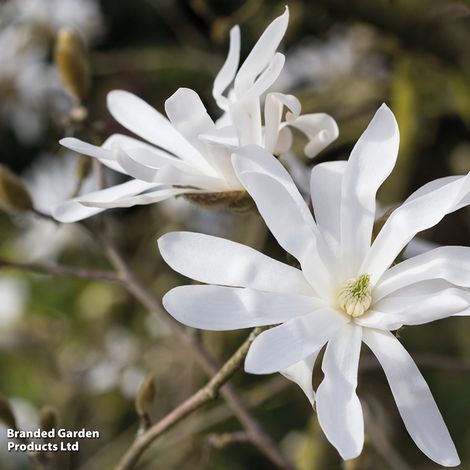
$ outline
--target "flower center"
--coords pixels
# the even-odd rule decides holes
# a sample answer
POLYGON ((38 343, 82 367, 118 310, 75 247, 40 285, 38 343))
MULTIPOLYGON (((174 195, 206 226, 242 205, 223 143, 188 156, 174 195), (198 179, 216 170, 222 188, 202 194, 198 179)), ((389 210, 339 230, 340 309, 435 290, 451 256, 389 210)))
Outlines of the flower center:
POLYGON ((370 275, 364 274, 356 278, 349 279, 338 293, 338 302, 341 309, 348 315, 354 318, 362 315, 367 311, 371 304, 372 296, 370 285, 370 275))

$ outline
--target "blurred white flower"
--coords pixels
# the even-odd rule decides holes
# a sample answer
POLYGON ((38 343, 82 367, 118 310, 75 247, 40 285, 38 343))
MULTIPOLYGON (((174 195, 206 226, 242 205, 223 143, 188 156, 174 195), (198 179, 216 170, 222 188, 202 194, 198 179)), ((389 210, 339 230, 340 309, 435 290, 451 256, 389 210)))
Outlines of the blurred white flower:
POLYGON ((338 136, 336 121, 326 114, 300 115, 301 104, 294 96, 268 92, 264 106, 264 125, 262 119, 261 97, 278 77, 284 63, 284 55, 276 51, 288 25, 288 9, 273 21, 260 37, 243 64, 239 68, 240 36, 238 25, 231 30, 229 54, 214 82, 213 97, 225 114, 215 123, 209 116, 199 96, 192 89, 180 88, 164 103, 168 119, 135 95, 124 91, 112 91, 108 96, 108 108, 115 119, 122 125, 153 145, 147 144, 132 138, 117 134, 112 136, 100 148, 73 138, 62 139, 61 143, 66 147, 99 159, 103 164, 134 178, 126 183, 75 199, 59 206, 53 215, 62 222, 73 222, 98 213, 107 208, 128 207, 137 204, 149 204, 182 194, 194 196, 205 194, 217 194, 219 198, 242 197, 245 191, 234 171, 230 157, 237 148, 249 144, 259 145, 271 153, 278 154, 286 152, 292 144, 291 127, 297 128, 308 137, 305 153, 312 158, 338 136), (288 109, 283 122, 284 106, 288 109))
MULTIPOLYGON (((32 167, 24 173, 24 179, 32 197, 35 208, 45 214, 50 215, 53 208, 58 204, 73 195, 77 188, 77 167, 80 161, 70 154, 66 154, 59 157, 45 154, 35 161, 32 167)), ((15 248, 22 254, 27 254, 28 259, 36 260, 40 259, 55 260, 66 249, 85 244, 90 242, 88 235, 78 226, 61 225, 34 215, 23 216, 20 221, 23 225, 23 230, 15 242, 15 248)), ((88 192, 96 187, 91 174, 81 184, 80 193, 88 192)))
POLYGON ((11 127, 22 141, 28 142, 37 139, 45 127, 44 111, 50 103, 51 93, 54 88, 59 86, 55 70, 45 62, 46 50, 40 43, 35 43, 26 28, 15 26, 10 26, 0 30, 0 117, 3 122, 11 127))
POLYGON ((85 380, 88 388, 94 393, 103 393, 111 390, 115 388, 119 388, 123 396, 130 398, 134 398, 140 385, 145 377, 145 372, 136 365, 139 359, 136 338, 125 329, 118 327, 114 327, 107 334, 105 338, 104 351, 93 350, 84 361, 88 363, 85 375, 85 380))
POLYGON ((5 276, 1 276, 0 279, 0 331, 4 331, 16 323, 23 315, 26 302, 28 298, 28 294, 27 287, 24 281, 16 278, 5 276))
POLYGON ((297 44, 288 51, 285 66, 276 83, 276 90, 287 90, 303 88, 313 88, 322 90, 340 85, 346 80, 350 82, 353 77, 366 80, 383 75, 384 71, 381 59, 373 50, 377 40, 373 31, 363 25, 355 25, 346 29, 334 30, 325 39, 305 38, 301 43, 297 44))
POLYGON ((392 213, 372 243, 376 192, 396 164, 399 142, 399 131, 393 113, 383 104, 355 146, 348 161, 322 163, 314 167, 311 176, 311 191, 315 220, 283 165, 260 147, 250 146, 239 150, 232 158, 238 177, 256 202, 259 211, 279 244, 299 261, 301 270, 278 262, 248 247, 219 238, 188 232, 169 233, 159 239, 161 255, 171 267, 185 276, 210 285, 190 285, 177 287, 166 294, 162 302, 173 317, 187 325, 212 330, 226 330, 267 325, 278 325, 260 334, 252 344, 245 362, 246 371, 257 374, 280 372, 300 385, 311 402, 316 404, 319 422, 327 437, 344 459, 356 458, 361 452, 364 440, 364 424, 361 404, 356 394, 358 364, 362 340, 370 348, 382 365, 405 426, 418 447, 431 459, 444 466, 459 465, 457 452, 427 384, 410 356, 392 332, 404 325, 416 325, 455 315, 468 315, 470 307, 470 248, 457 246, 440 247, 392 266, 399 253, 417 233, 433 226, 446 215, 470 203, 470 175, 447 177, 433 181, 420 188, 392 213), (312 387, 312 373, 317 355, 327 343, 322 365, 325 376, 315 394, 312 387))
POLYGON ((16 23, 18 22, 29 25, 33 27, 37 27, 53 36, 61 27, 72 27, 80 32, 84 39, 89 40, 97 37, 103 31, 103 25, 99 2, 96 0, 10 0, 5 3, 0 11, 4 17, 8 18, 16 23))

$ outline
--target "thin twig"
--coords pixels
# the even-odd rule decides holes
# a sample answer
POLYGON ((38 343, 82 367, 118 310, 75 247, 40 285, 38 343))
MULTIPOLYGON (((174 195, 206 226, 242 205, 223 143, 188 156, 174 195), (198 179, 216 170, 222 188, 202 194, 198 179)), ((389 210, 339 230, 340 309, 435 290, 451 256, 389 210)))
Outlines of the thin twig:
POLYGON ((241 366, 251 344, 255 338, 262 330, 261 328, 256 328, 232 356, 214 376, 210 380, 206 385, 172 411, 161 420, 149 428, 142 436, 138 437, 127 451, 114 470, 129 470, 133 468, 146 448, 167 430, 176 424, 184 418, 216 398, 220 389, 233 375, 241 366))
POLYGON ((210 434, 207 438, 208 443, 213 447, 217 449, 222 449, 227 446, 234 444, 251 442, 251 438, 246 432, 242 431, 237 431, 235 432, 219 434, 210 434))
POLYGON ((94 270, 83 268, 47 262, 22 262, 0 259, 0 268, 10 268, 14 269, 34 272, 56 276, 63 277, 93 280, 120 281, 119 275, 113 271, 107 270, 94 270))

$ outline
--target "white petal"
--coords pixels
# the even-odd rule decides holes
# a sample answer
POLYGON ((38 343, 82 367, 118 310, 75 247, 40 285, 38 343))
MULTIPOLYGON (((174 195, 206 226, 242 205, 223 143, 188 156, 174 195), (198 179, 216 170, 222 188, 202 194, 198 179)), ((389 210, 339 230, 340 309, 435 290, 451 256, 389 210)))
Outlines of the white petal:
POLYGON ((280 93, 268 93, 265 100, 265 106, 264 110, 265 120, 265 136, 264 147, 269 153, 273 154, 278 147, 279 133, 281 129, 280 124, 282 119, 283 109, 285 105, 290 111, 291 115, 296 116, 300 115, 301 106, 299 100, 292 95, 287 95, 280 93))
POLYGON ((91 207, 87 207, 83 205, 75 199, 71 199, 64 202, 59 205, 53 209, 52 216, 58 221, 64 223, 71 223, 79 221, 95 215, 103 211, 104 209, 95 208, 91 207))
POLYGON ((110 136, 103 142, 102 147, 107 149, 111 149, 120 148, 127 151, 128 149, 135 148, 142 148, 157 152, 161 155, 170 156, 172 155, 167 152, 165 152, 160 149, 158 149, 144 141, 119 133, 115 133, 110 136))
POLYGON ((319 423, 327 438, 338 451, 343 459, 351 459, 356 457, 361 453, 364 442, 364 422, 361 404, 356 394, 359 357, 361 348, 362 328, 350 323, 343 326, 340 330, 328 343, 323 360, 322 367, 325 377, 318 388, 316 396, 317 406, 317 412, 319 423))
POLYGON ((268 65, 276 51, 276 50, 286 31, 288 23, 289 15, 288 8, 286 7, 284 14, 275 19, 266 29, 261 36, 240 68, 235 79, 234 87, 238 97, 242 96, 253 84, 258 76, 268 65))
POLYGON ((341 187, 345 170, 348 162, 342 161, 336 162, 327 162, 314 166, 311 172, 310 186, 310 190, 315 217, 316 222, 320 229, 339 244, 341 240, 340 234, 341 187))
POLYGON ((184 172, 170 165, 162 167, 154 177, 153 181, 162 183, 163 184, 183 186, 188 186, 214 192, 221 192, 231 190, 231 189, 224 180, 204 175, 196 175, 184 172))
POLYGON ((92 199, 87 197, 82 199, 82 204, 92 207, 109 208, 126 208, 138 205, 146 205, 151 204, 165 200, 171 197, 187 193, 193 193, 198 192, 197 190, 184 188, 167 188, 164 187, 135 196, 127 197, 123 197, 113 200, 108 201, 98 197, 92 199))
POLYGON ((250 348, 245 361, 245 370, 250 373, 257 374, 267 374, 282 371, 317 351, 350 319, 332 309, 324 308, 307 315, 296 318, 264 332, 255 339, 250 348))
POLYGON ((267 90, 268 90, 278 77, 281 72, 285 62, 285 56, 280 53, 276 53, 270 62, 268 66, 259 76, 254 83, 246 93, 244 98, 252 98, 259 97, 267 90))
POLYGON ((369 249, 371 242, 372 229, 374 224, 376 203, 375 198, 378 189, 394 167, 397 157, 399 142, 399 131, 394 115, 384 103, 376 113, 369 125, 356 144, 350 156, 343 179, 341 217, 341 234, 343 253, 343 259, 348 260, 349 265, 345 272, 345 277, 353 277, 361 273, 370 273, 369 269, 365 271, 360 270, 361 263, 369 249))
POLYGON ((103 190, 90 193, 86 195, 75 198, 58 205, 53 211, 53 217, 60 222, 68 223, 81 220, 96 214, 103 210, 83 206, 80 202, 87 198, 99 198, 108 201, 113 201, 119 198, 137 194, 155 186, 147 183, 136 180, 132 180, 121 184, 110 187, 103 190))
POLYGON ((231 119, 237 131, 238 141, 240 146, 248 145, 252 144, 262 146, 262 128, 260 106, 259 97, 250 97, 252 98, 242 99, 230 102, 229 107, 229 111, 231 119))
POLYGON ((151 148, 140 147, 125 148, 127 155, 139 164, 154 168, 160 168, 164 166, 171 165, 181 170, 186 172, 200 175, 205 173, 198 170, 198 169, 177 157, 175 157, 159 149, 149 146, 151 148))
POLYGON ((103 147, 90 144, 79 139, 71 137, 60 139, 59 143, 63 146, 67 148, 77 152, 81 154, 87 155, 99 159, 115 159, 112 151, 103 147))
POLYGON ((232 149, 238 148, 239 144, 237 135, 237 131, 234 126, 231 124, 229 125, 215 128, 208 132, 200 135, 199 138, 204 141, 205 141, 232 149))
POLYGON ((59 143, 65 147, 75 151, 81 154, 87 155, 91 157, 96 158, 103 164, 116 171, 127 174, 125 170, 120 165, 116 160, 116 153, 112 150, 103 146, 99 146, 93 145, 75 138, 62 138, 59 143))
POLYGON ((373 293, 374 301, 377 301, 395 291, 411 284, 426 280, 435 279, 443 279, 453 284, 464 287, 470 287, 470 248, 459 246, 444 246, 432 250, 401 262, 386 271, 375 287, 373 293))
POLYGON ((120 90, 114 90, 108 94, 108 109, 115 119, 122 125, 131 131, 150 142, 178 156, 184 160, 206 170, 211 171, 204 159, 200 154, 172 125, 166 118, 150 105, 140 98, 128 92, 120 90))
POLYGON ((382 365, 398 408, 406 428, 420 450, 437 463, 444 466, 457 466, 460 462, 455 447, 427 384, 409 354, 395 337, 391 333, 368 329, 364 329, 363 340, 373 352, 382 365))
POLYGON ((138 162, 129 156, 127 152, 126 152, 120 148, 116 149, 117 160, 119 164, 126 172, 130 176, 139 180, 147 182, 153 182, 158 172, 158 169, 143 165, 138 162))
POLYGON ((269 292, 292 293, 304 295, 312 295, 312 290, 300 270, 279 262, 247 246, 217 237, 189 232, 174 232, 163 235, 158 242, 160 252, 164 260, 176 271, 192 279, 210 284, 217 284, 238 287, 248 287, 269 292))
POLYGON ((168 117, 175 128, 196 148, 201 152, 205 152, 205 147, 198 138, 198 135, 209 131, 214 128, 214 124, 200 98, 198 94, 191 89, 185 88, 179 88, 171 97, 166 100, 165 105, 165 110, 168 117))
POLYGON ((219 107, 224 110, 227 110, 227 99, 222 95, 235 77, 239 63, 240 49, 240 30, 238 26, 233 26, 230 31, 230 40, 229 51, 225 62, 215 78, 212 93, 214 98, 219 107))
POLYGON ((287 251, 298 259, 316 292, 323 295, 330 295, 330 274, 318 252, 317 231, 313 218, 305 202, 293 182, 290 176, 277 159, 259 147, 249 146, 238 151, 231 157, 239 179, 253 198, 262 217, 280 245, 287 251))
POLYGON ((315 402, 315 395, 312 384, 312 376, 314 367, 319 351, 317 351, 304 359, 290 366, 286 369, 279 372, 288 379, 298 384, 305 394, 313 407, 315 402))
POLYGON ((411 198, 392 213, 386 222, 375 240, 364 261, 361 269, 370 274, 375 282, 380 278, 406 244, 419 232, 435 225, 447 214, 453 212, 470 192, 470 174, 469 174, 417 197, 411 198))
POLYGON ((326 148, 329 144, 336 140, 339 134, 339 130, 335 120, 327 114, 323 113, 315 113, 313 114, 306 114, 296 118, 292 117, 285 123, 288 125, 297 128, 307 136, 308 142, 304 148, 304 151, 307 157, 313 158, 326 148))
POLYGON ((276 324, 310 313, 324 305, 322 301, 311 296, 302 296, 295 294, 290 294, 258 291, 250 288, 238 288, 210 285, 187 285, 177 287, 169 291, 163 298, 163 304, 168 312, 181 323, 193 327, 202 329, 220 331, 276 324))
POLYGON ((448 317, 468 310, 470 303, 470 292, 456 288, 448 288, 441 291, 420 296, 402 296, 386 297, 373 305, 370 312, 358 319, 358 323, 364 326, 375 328, 390 330, 395 330, 399 328, 403 325, 416 325, 426 323, 448 317))

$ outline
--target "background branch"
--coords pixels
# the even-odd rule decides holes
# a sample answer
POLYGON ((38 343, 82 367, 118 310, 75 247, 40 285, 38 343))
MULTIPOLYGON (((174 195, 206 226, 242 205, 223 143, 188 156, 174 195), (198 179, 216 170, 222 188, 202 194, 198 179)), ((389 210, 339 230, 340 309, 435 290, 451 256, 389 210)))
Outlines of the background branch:
POLYGON ((133 468, 146 448, 162 434, 190 414, 216 398, 220 389, 233 375, 241 366, 250 347, 253 341, 262 330, 261 328, 256 328, 233 355, 212 378, 206 385, 163 418, 152 426, 141 436, 137 438, 125 454, 114 470, 129 470, 133 468))

